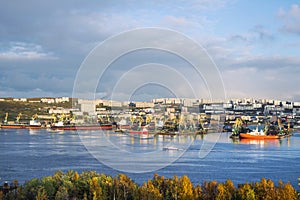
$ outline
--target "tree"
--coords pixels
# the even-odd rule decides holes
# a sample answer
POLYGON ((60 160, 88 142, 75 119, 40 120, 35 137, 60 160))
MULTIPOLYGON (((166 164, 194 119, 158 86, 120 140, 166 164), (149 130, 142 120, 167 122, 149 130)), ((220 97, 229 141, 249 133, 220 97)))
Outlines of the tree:
POLYGON ((90 181, 90 192, 92 195, 92 199, 95 200, 101 200, 102 198, 102 190, 98 182, 98 177, 93 177, 90 181))
POLYGON ((256 193, 256 196, 258 199, 271 200, 275 199, 277 195, 276 195, 274 183, 273 181, 269 179, 267 180, 264 178, 262 178, 260 182, 255 184, 255 185, 254 189, 256 193))
POLYGON ((213 180, 215 181, 205 182, 204 182, 202 186, 202 190, 203 198, 206 199, 214 199, 216 198, 217 190, 217 183, 218 185, 217 181, 213 180))
POLYGON ((52 176, 48 176, 43 178, 42 177, 41 183, 43 188, 44 188, 48 198, 50 199, 54 199, 55 197, 56 191, 57 191, 55 187, 56 184, 55 181, 52 176))
POLYGON ((245 184, 244 184, 240 187, 238 189, 238 195, 239 199, 246 200, 254 200, 256 199, 255 192, 251 186, 251 185, 247 183, 245 184))
POLYGON ((138 194, 139 198, 137 199, 141 199, 145 200, 143 199, 152 200, 160 200, 162 199, 162 195, 157 187, 154 186, 151 180, 148 180, 148 182, 143 184, 139 189, 139 196, 138 194))
POLYGON ((219 185, 218 183, 217 190, 216 200, 227 200, 229 199, 228 196, 226 189, 222 183, 220 183, 219 185))
POLYGON ((23 194, 25 199, 35 199, 38 193, 39 188, 41 185, 41 180, 36 178, 34 178, 30 180, 25 182, 23 189, 23 194))
POLYGON ((193 185, 190 180, 186 175, 185 175, 181 177, 179 181, 179 199, 184 199, 186 200, 193 199, 193 185))
POLYGON ((79 177, 79 176, 78 172, 75 172, 73 176, 73 180, 74 182, 78 181, 79 177))
POLYGON ((193 191, 193 195, 195 200, 199 200, 202 199, 202 190, 200 185, 198 184, 194 187, 193 191))
POLYGON ((45 189, 43 186, 39 188, 37 195, 35 199, 38 200, 48 200, 48 197, 45 189))
POLYGON ((230 179, 227 179, 224 185, 225 188, 228 196, 227 195, 228 199, 234 199, 235 197, 235 193, 236 189, 233 183, 230 179))
POLYGON ((174 175, 171 181, 171 186, 170 184, 171 188, 170 189, 172 198, 176 200, 178 199, 179 185, 179 180, 177 175, 174 175))
POLYGON ((102 190, 102 198, 104 199, 108 199, 110 198, 112 193, 113 193, 113 180, 111 176, 106 176, 105 174, 101 174, 99 178, 99 183, 102 190))
POLYGON ((298 196, 296 191, 293 187, 289 182, 285 184, 283 184, 282 180, 279 180, 278 186, 276 191, 276 195, 277 199, 294 200, 295 200, 299 197, 296 196, 298 196))
POLYGON ((133 199, 133 197, 138 195, 138 186, 129 178, 125 175, 124 174, 120 174, 117 176, 119 177, 114 179, 114 186, 113 184, 114 190, 114 198, 117 199, 133 199))
POLYGON ((59 187, 59 188, 55 196, 55 200, 68 200, 69 198, 68 189, 66 187, 63 186, 59 187))

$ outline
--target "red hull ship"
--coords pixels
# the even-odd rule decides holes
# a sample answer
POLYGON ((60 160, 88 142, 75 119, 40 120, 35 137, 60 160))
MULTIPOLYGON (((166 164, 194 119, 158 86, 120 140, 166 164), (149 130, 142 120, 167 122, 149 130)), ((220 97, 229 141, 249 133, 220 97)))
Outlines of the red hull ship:
POLYGON ((106 125, 65 125, 61 126, 55 125, 51 126, 51 129, 58 130, 111 130, 113 129, 113 125, 112 124, 108 124, 106 125))
POLYGON ((149 134, 148 130, 128 130, 127 132, 130 134, 149 134))
POLYGON ((254 135, 242 133, 240 133, 240 138, 243 139, 277 139, 282 138, 278 135, 254 135))
POLYGON ((21 124, 2 124, 1 127, 3 129, 24 129, 26 126, 27 125, 21 124))

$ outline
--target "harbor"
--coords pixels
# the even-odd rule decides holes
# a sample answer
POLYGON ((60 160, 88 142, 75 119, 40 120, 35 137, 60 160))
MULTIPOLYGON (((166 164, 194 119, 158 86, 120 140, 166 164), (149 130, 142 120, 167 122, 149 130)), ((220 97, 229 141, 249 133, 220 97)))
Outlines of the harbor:
MULTIPOLYGON (((154 172, 167 177, 172 177, 175 173, 179 176, 188 175, 193 183, 202 183, 204 180, 208 181, 212 180, 225 181, 229 178, 237 184, 246 182, 259 181, 263 177, 271 179, 276 183, 280 178, 285 182, 290 181, 295 188, 297 188, 300 165, 300 151, 299 146, 300 138, 300 134, 296 131, 292 137, 275 140, 251 140, 247 139, 233 140, 228 137, 232 134, 227 132, 221 133, 217 142, 208 155, 204 158, 199 158, 199 152, 204 144, 211 141, 211 137, 215 133, 193 136, 170 136, 158 135, 150 139, 146 139, 129 135, 110 132, 102 132, 92 131, 95 137, 86 137, 86 142, 97 141, 111 141, 109 142, 103 142, 102 151, 106 152, 113 148, 111 144, 130 152, 136 156, 140 154, 144 155, 160 150, 165 154, 171 157, 175 155, 184 153, 179 159, 169 165, 151 172, 139 173, 125 173, 137 183, 141 183, 152 177, 154 172), (183 146, 192 142, 190 146, 183 146)), ((114 176, 121 172, 105 165, 94 157, 86 148, 83 144, 78 132, 69 130, 59 131, 43 129, 38 130, 30 129, 0 129, 0 151, 5 153, 0 164, 1 171, 0 173, 1 181, 7 181, 11 182, 15 179, 19 180, 20 184, 29 179, 52 175, 55 171, 60 170, 64 171, 71 170, 75 170, 79 172, 86 170, 95 170, 100 173, 110 174, 114 176)), ((133 167, 132 163, 128 163, 122 156, 116 152, 113 157, 116 161, 123 160, 124 164, 133 167)), ((153 166, 164 162, 163 157, 158 156, 148 164, 153 166)), ((82 134, 87 134, 87 132, 82 132, 82 134)))
POLYGON ((105 130, 135 134, 149 134, 172 135, 180 134, 184 135, 191 134, 202 134, 225 131, 226 132, 233 132, 232 137, 239 137, 241 132, 242 138, 246 132, 248 135, 276 135, 280 137, 290 136, 294 130, 298 128, 300 123, 300 102, 292 102, 273 100, 242 99, 221 101, 198 99, 189 99, 171 98, 153 99, 149 102, 122 102, 100 99, 95 100, 73 99, 66 97, 60 98, 37 98, 33 100, 29 99, 1 99, 0 104, 18 106, 19 110, 12 110, 6 109, 1 125, 1 129, 42 129, 65 130, 105 130), (254 133, 255 129, 253 126, 263 126, 262 133, 254 133), (38 110, 34 114, 29 110, 38 110), (61 105, 57 104, 58 101, 61 105))
POLYGON ((57 170, 75 170, 81 172, 85 170, 96 170, 113 176, 120 172, 124 172, 137 183, 145 182, 156 172, 167 177, 171 177, 175 174, 180 175, 188 175, 195 184, 211 180, 225 181, 229 178, 237 184, 252 181, 258 181, 263 177, 277 181, 281 179, 285 182, 289 181, 296 187, 299 174, 300 160, 299 148, 300 136, 298 125, 298 103, 290 103, 293 107, 286 108, 282 105, 273 110, 269 110, 270 102, 257 110, 257 102, 242 112, 240 108, 235 110, 241 103, 233 104, 231 108, 225 102, 205 102, 192 104, 180 99, 162 99, 158 101, 129 103, 124 106, 118 107, 110 101, 100 100, 76 100, 64 107, 57 108, 55 104, 35 102, 40 106, 34 114, 30 113, 28 108, 21 110, 26 105, 32 106, 32 102, 24 104, 16 110, 10 111, 6 109, 2 121, 0 131, 0 149, 7 153, 0 166, 1 170, 0 175, 1 180, 10 181, 18 179, 21 183, 34 177, 49 176, 57 170))

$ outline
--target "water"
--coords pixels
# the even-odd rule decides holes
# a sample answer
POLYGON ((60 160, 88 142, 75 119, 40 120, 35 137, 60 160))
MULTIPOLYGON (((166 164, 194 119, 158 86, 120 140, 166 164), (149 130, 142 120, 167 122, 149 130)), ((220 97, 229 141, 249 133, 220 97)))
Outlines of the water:
MULTIPOLYGON (((167 177, 171 177, 175 174, 179 176, 187 174, 193 183, 201 183, 205 180, 216 180, 222 182, 229 178, 236 184, 255 181, 260 181, 261 177, 269 178, 276 182, 281 179, 285 182, 290 181, 294 187, 298 189, 298 178, 300 175, 300 133, 295 133, 292 137, 279 140, 258 141, 252 140, 232 141, 229 137, 229 133, 222 133, 218 141, 205 158, 199 158, 199 152, 203 144, 212 135, 192 137, 194 136, 182 136, 178 137, 162 136, 146 140, 138 138, 133 138, 127 135, 108 133, 102 135, 95 131, 91 134, 97 134, 96 138, 90 137, 90 142, 95 141, 101 148, 112 149, 112 146, 118 147, 135 156, 141 155, 147 157, 152 151, 156 155, 156 159, 149 159, 144 161, 147 166, 156 166, 159 168, 163 166, 166 156, 172 160, 176 160, 169 165, 157 170, 143 173, 126 173, 126 174, 139 184, 152 178, 154 173, 167 177), (172 151, 160 151, 163 147, 172 144, 183 149, 172 151), (108 137, 110 142, 104 143, 104 137, 108 137), (186 152, 182 151, 185 147, 189 147, 186 152), (102 143, 98 143, 97 139, 101 139, 102 143), (187 145, 190 141, 194 141, 191 145, 187 145), (183 153, 183 155, 177 160, 175 159, 183 153)), ((66 171, 71 169, 81 172, 84 170, 92 170, 114 176, 119 173, 125 173, 109 167, 105 165, 97 160, 97 154, 92 155, 83 144, 76 131, 53 132, 46 130, 26 130, 0 129, 0 150, 1 154, 0 165, 0 174, 1 182, 16 179, 23 183, 31 178, 52 175, 55 171, 60 170, 66 171)), ((122 163, 128 159, 131 167, 142 163, 135 163, 128 158, 124 158, 121 154, 115 153, 112 158, 122 167, 122 163)), ((101 159, 112 159, 111 155, 103 156, 101 151, 101 159)))

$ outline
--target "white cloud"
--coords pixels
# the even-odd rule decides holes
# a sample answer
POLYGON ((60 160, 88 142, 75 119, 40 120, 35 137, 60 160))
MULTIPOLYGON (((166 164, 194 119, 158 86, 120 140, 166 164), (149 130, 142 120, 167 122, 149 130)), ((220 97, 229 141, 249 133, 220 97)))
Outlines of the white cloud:
POLYGON ((0 59, 19 60, 27 60, 46 59, 56 59, 56 57, 50 52, 45 52, 41 46, 36 44, 31 43, 17 42, 10 42, 9 47, 0 51, 0 59))
POLYGON ((297 4, 293 4, 288 11, 286 11, 282 8, 279 9, 278 14, 279 18, 282 20, 283 24, 283 25, 281 28, 282 31, 296 34, 300 35, 300 9, 298 5, 297 4))

